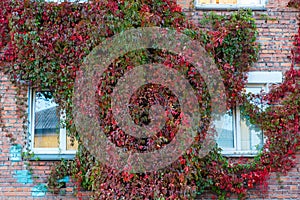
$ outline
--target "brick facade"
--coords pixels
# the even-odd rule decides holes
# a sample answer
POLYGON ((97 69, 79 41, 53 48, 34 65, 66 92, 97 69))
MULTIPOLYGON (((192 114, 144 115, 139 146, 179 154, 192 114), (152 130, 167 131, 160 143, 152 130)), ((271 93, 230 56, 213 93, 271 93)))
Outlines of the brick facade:
MULTIPOLYGON (((27 95, 26 90, 21 90, 21 94, 18 94, 18 90, 12 84, 4 74, 0 70, 0 199, 77 199, 73 194, 74 186, 71 181, 66 180, 66 188, 62 190, 60 194, 52 194, 45 191, 45 186, 51 167, 55 161, 31 161, 28 168, 28 163, 23 161, 13 161, 15 155, 12 154, 11 135, 17 140, 14 143, 24 146, 26 141, 24 133, 24 129, 23 125, 27 118, 21 116, 22 112, 15 102, 17 98, 23 99, 24 105, 26 107, 27 99, 27 95)), ((289 68, 291 62, 289 58, 292 45, 292 41, 291 37, 297 32, 297 21, 296 17, 298 13, 294 10, 286 7, 288 0, 269 0, 265 11, 255 11, 254 16, 257 20, 257 25, 259 32, 258 42, 261 44, 260 59, 251 70, 254 71, 284 71, 289 68)), ((257 188, 250 191, 248 199, 300 199, 300 154, 297 154, 297 166, 285 175, 278 177, 274 172, 270 178, 267 192, 263 193, 257 188)), ((197 10, 189 11, 190 4, 190 0, 178 0, 178 2, 195 22, 207 11, 197 10)), ((201 199, 209 199, 213 196, 208 193, 198 197, 201 199)), ((220 13, 227 13, 224 11, 217 11, 220 13)))
MULTIPOLYGON (((292 42, 291 37, 297 33, 298 29, 298 24, 297 20, 298 10, 286 7, 289 0, 280 0, 282 1, 269 0, 266 6, 266 10, 258 10, 254 11, 254 15, 259 33, 257 42, 260 44, 261 48, 259 60, 256 64, 251 70, 254 71, 283 71, 289 69, 291 62, 289 58, 291 50, 292 42)), ((202 18, 204 12, 209 12, 214 10, 204 10, 198 9, 191 11, 190 10, 188 5, 192 5, 186 1, 189 0, 178 0, 178 2, 183 3, 184 9, 190 18, 196 23, 202 18)), ((220 14, 227 14, 230 12, 220 10, 222 11, 214 11, 220 14)))

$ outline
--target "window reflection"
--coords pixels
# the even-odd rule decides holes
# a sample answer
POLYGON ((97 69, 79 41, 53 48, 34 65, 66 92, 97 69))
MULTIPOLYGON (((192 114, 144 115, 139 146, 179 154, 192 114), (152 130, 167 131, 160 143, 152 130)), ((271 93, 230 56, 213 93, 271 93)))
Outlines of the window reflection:
POLYGON ((240 124, 241 140, 241 150, 258 150, 262 147, 263 141, 263 135, 261 130, 255 125, 251 124, 249 120, 246 118, 240 120, 240 124))
POLYGON ((35 115, 34 124, 34 147, 37 148, 58 148, 59 146, 59 127, 60 119, 57 105, 53 100, 53 98, 51 92, 36 92, 35 95, 35 102, 34 111, 35 115))
POLYGON ((215 121, 215 123, 217 131, 218 136, 217 137, 217 142, 220 148, 234 148, 234 122, 232 112, 231 110, 230 112, 221 117, 219 120, 215 121))

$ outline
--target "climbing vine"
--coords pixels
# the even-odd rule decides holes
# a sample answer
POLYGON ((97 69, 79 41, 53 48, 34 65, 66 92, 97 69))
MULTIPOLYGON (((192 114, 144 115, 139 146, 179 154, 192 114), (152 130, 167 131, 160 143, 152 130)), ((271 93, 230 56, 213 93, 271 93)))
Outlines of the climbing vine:
MULTIPOLYGON (((258 47, 256 41, 257 32, 252 14, 250 10, 238 11, 228 16, 212 14, 205 16, 201 22, 201 26, 197 26, 187 20, 180 7, 172 0, 114 0, 101 1, 95 0, 84 3, 55 3, 40 1, 6 0, 1 2, 0 21, 2 25, 0 31, 1 36, 0 47, 3 52, 0 56, 2 69, 15 84, 25 83, 39 90, 47 89, 52 91, 56 101, 62 109, 66 109, 68 134, 79 142, 76 158, 72 161, 63 161, 52 170, 47 186, 54 190, 60 187, 58 180, 67 175, 72 176, 76 183, 79 197, 81 188, 93 191, 94 198, 99 199, 131 198, 142 199, 165 199, 190 199, 206 190, 213 190, 220 199, 228 197, 233 193, 242 197, 256 184, 264 185, 270 172, 276 171, 285 172, 294 166, 294 157, 299 147, 299 124, 300 102, 299 83, 300 71, 294 68, 294 61, 285 76, 285 81, 280 85, 273 87, 270 93, 257 95, 244 94, 243 90, 247 81, 246 73, 258 57, 258 47), (108 96, 120 77, 135 66, 147 63, 159 63, 179 71, 186 77, 197 92, 203 124, 192 146, 175 162, 164 169, 150 173, 134 174, 126 172, 119 173, 115 170, 97 161, 87 150, 81 142, 80 134, 76 130, 72 117, 72 99, 76 72, 80 70, 86 56, 105 39, 131 28, 152 26, 167 27, 183 33, 196 40, 200 41, 214 60, 222 76, 226 90, 227 109, 242 105, 242 113, 263 130, 267 140, 262 150, 254 159, 227 160, 216 146, 204 159, 197 155, 209 125, 210 107, 207 102, 210 98, 206 87, 199 73, 195 69, 183 56, 160 50, 147 49, 130 52, 114 61, 109 67, 99 83, 97 104, 100 117, 110 129, 106 133, 108 138, 117 145, 131 151, 141 151, 158 149, 168 144, 176 132, 172 125, 168 132, 160 132, 158 136, 161 140, 150 143, 146 141, 139 141, 117 130, 110 116, 108 96), (261 98, 261 103, 269 106, 263 110, 251 100, 261 98)), ((296 36, 293 60, 299 63, 299 36, 296 36)), ((137 117, 137 123, 144 123, 148 120, 137 117)), ((174 120, 180 121, 180 115, 174 114, 174 120)), ((161 88, 153 87, 152 92, 159 92, 161 88)), ((174 113, 180 112, 180 108, 174 107, 174 113)), ((168 101, 176 104, 176 97, 168 101)), ((133 105, 140 106, 138 102, 133 100, 133 105)), ((161 93, 170 94, 166 89, 161 93)))

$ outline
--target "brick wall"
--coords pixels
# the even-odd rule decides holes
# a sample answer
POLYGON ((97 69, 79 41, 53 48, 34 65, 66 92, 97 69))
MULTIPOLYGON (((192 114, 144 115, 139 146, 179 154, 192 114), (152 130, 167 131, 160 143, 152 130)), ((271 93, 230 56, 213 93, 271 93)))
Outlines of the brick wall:
POLYGON ((278 174, 274 173, 272 173, 268 182, 268 189, 267 193, 262 193, 261 194, 259 190, 254 191, 254 189, 251 193, 249 199, 261 198, 266 199, 299 199, 300 197, 300 154, 298 154, 297 157, 297 166, 292 169, 284 176, 282 176, 278 177, 278 174))
MULTIPOLYGON (((254 11, 254 16, 259 33, 258 37, 258 41, 261 46, 261 48, 259 60, 256 64, 251 70, 254 71, 259 71, 263 70, 272 71, 282 71, 287 70, 290 66, 291 62, 290 58, 290 52, 292 45, 292 36, 296 34, 298 30, 297 17, 299 12, 295 9, 287 8, 287 4, 290 0, 269 0, 266 6, 266 10, 260 11, 254 11)), ((196 23, 202 18, 204 12, 209 12, 213 10, 189 9, 190 3, 187 3, 188 0, 178 0, 179 3, 182 3, 184 9, 190 18, 196 23)), ((222 14, 227 14, 231 12, 227 11, 216 11, 217 13, 222 14)))
MULTIPOLYGON (((22 90, 21 94, 18 94, 16 89, 4 74, 0 70, 0 199, 78 199, 73 196, 74 184, 70 181, 66 179, 66 188, 62 190, 60 194, 52 194, 45 191, 45 186, 51 167, 56 161, 33 161, 29 162, 29 168, 26 161, 12 161, 12 159, 16 159, 12 153, 11 136, 17 140, 14 143, 24 146, 25 137, 23 123, 26 117, 21 117, 21 112, 16 103, 16 97, 21 98, 26 105, 27 95, 26 90, 22 90)), ((292 9, 286 7, 288 0, 268 0, 267 11, 255 11, 254 15, 257 20, 257 26, 260 33, 258 41, 261 45, 260 59, 251 70, 283 71, 289 68, 290 64, 290 59, 289 59, 292 42, 291 36, 297 32, 297 22, 296 18, 297 14, 296 10, 292 9), (266 13, 270 19, 266 19, 263 17, 266 13)), ((300 198, 300 153, 297 156, 297 166, 279 179, 275 173, 271 175, 267 192, 263 193, 257 188, 252 190, 249 194, 248 199, 296 199, 300 198)), ((190 0, 178 0, 179 3, 191 17, 195 22, 202 16, 204 11, 200 10, 189 11, 190 0)), ((199 197, 199 199, 206 199, 214 197, 209 192, 199 197)), ((220 13, 229 13, 224 11, 217 11, 220 13)))
MULTIPOLYGON (((17 161, 17 158, 12 153, 12 143, 19 144, 25 147, 25 136, 24 131, 27 128, 23 126, 25 118, 21 116, 22 112, 18 107, 16 103, 16 97, 20 98, 20 102, 27 103, 27 94, 26 89, 21 88, 21 92, 19 95, 16 89, 4 74, 0 70, 0 199, 41 199, 45 195, 49 199, 78 199, 72 196, 73 190, 73 184, 69 182, 66 183, 66 187, 62 192, 66 191, 66 195, 53 195, 49 193, 44 193, 44 187, 47 180, 47 176, 49 175, 51 166, 55 163, 52 161, 35 161, 29 162, 17 161), (17 141, 11 141, 15 139, 17 141), (12 160, 16 159, 16 161, 12 160)), ((26 103, 24 107, 26 110, 26 103)))
MULTIPOLYGON (((269 176, 268 184, 267 188, 262 188, 261 186, 257 186, 256 188, 250 190, 247 195, 246 199, 252 199, 250 200, 259 199, 266 199, 270 200, 285 199, 300 199, 300 152, 296 157, 296 166, 290 170, 287 174, 283 175, 284 174, 271 173, 270 178, 269 176)), ((197 197, 197 199, 216 199, 215 195, 209 192, 207 192, 197 197)), ((237 199, 237 197, 235 196, 231 196, 230 199, 237 199)))

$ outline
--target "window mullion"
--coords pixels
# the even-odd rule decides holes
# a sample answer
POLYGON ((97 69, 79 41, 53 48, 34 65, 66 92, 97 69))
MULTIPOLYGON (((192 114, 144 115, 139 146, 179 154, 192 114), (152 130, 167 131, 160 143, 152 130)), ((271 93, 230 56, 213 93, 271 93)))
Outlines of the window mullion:
POLYGON ((240 117, 240 110, 238 106, 236 106, 235 111, 235 115, 234 115, 236 119, 234 120, 235 130, 234 128, 235 132, 235 137, 236 135, 235 139, 236 149, 237 151, 241 151, 242 150, 241 143, 241 135, 240 120, 241 120, 240 117))
POLYGON ((31 97, 30 102, 30 107, 31 105, 30 112, 31 112, 30 119, 31 124, 30 128, 31 134, 31 140, 30 145, 31 143, 31 148, 32 150, 35 146, 35 133, 34 129, 35 125, 35 109, 36 105, 34 104, 36 104, 35 99, 35 91, 34 93, 32 89, 31 88, 30 99, 31 97))
POLYGON ((67 141, 66 130, 64 123, 65 123, 65 115, 66 115, 64 111, 62 114, 61 112, 60 119, 60 134, 59 141, 60 145, 59 145, 61 150, 64 151, 68 150, 67 149, 67 143, 66 145, 67 141))
POLYGON ((66 134, 66 129, 64 128, 60 128, 60 134, 59 139, 60 147, 61 151, 65 152, 67 150, 66 137, 67 139, 66 134))

